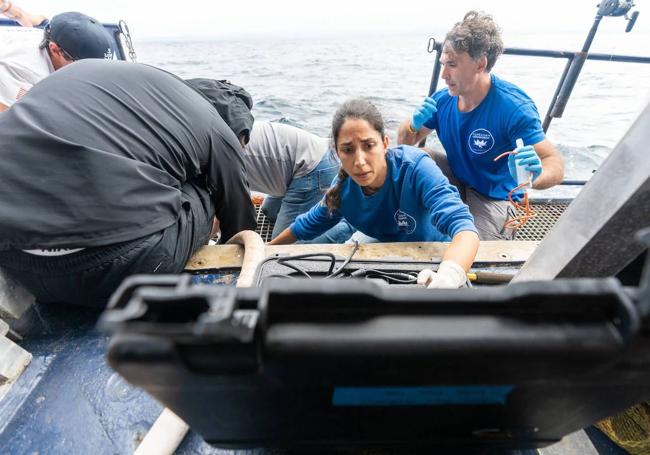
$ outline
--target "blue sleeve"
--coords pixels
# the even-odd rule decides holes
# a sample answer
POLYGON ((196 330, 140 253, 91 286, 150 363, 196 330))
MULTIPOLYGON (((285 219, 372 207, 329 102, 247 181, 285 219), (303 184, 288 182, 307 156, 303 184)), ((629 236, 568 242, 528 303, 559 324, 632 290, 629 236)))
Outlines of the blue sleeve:
POLYGON ((463 202, 457 189, 451 185, 440 169, 430 157, 424 156, 415 163, 413 171, 413 178, 417 197, 422 201, 425 208, 430 212, 432 224, 441 232, 452 238, 460 231, 469 231, 478 232, 474 224, 474 220, 467 205, 463 202))
POLYGON ((315 205, 306 213, 299 215, 290 227, 292 234, 299 240, 309 240, 315 238, 337 224, 343 217, 337 209, 331 215, 325 203, 325 198, 315 205))
POLYGON ((545 139, 545 135, 543 131, 541 121, 537 110, 533 103, 525 103, 513 112, 508 125, 508 135, 514 145, 517 138, 523 139, 525 145, 533 145, 538 143, 545 139))

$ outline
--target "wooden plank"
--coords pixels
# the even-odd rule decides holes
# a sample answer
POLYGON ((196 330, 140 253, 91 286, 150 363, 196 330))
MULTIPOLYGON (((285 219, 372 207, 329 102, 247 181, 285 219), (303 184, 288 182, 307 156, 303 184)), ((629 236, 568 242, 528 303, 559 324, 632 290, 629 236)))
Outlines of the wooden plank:
MULTIPOLYGON (((361 244, 354 258, 358 259, 379 260, 398 260, 439 262, 449 243, 429 242, 418 242, 406 243, 375 243, 361 244)), ((525 262, 535 249, 539 242, 533 241, 481 241, 475 262, 500 264, 525 262)), ((199 270, 215 268, 240 268, 242 264, 243 252, 243 247, 232 245, 213 245, 203 247, 195 253, 186 266, 187 270, 199 270)), ((289 255, 322 252, 329 252, 342 257, 348 256, 355 245, 347 244, 304 245, 266 246, 266 257, 278 254, 283 255, 289 255)))
POLYGON ((30 362, 32 358, 31 354, 4 336, 0 336, 0 400, 3 398, 15 381, 30 362))
POLYGON ((170 455, 174 453, 189 429, 189 426, 180 418, 169 409, 165 408, 134 453, 134 455, 170 455))
POLYGON ((244 248, 239 245, 206 245, 199 249, 190 259, 186 265, 186 270, 199 270, 213 268, 240 268, 242 264, 244 248))
POLYGON ((34 302, 34 297, 21 285, 12 278, 8 276, 0 269, 0 317, 18 319, 34 302))
POLYGON ((559 442, 537 450, 539 455, 599 455, 600 452, 595 448, 591 440, 583 429, 563 437, 559 442))

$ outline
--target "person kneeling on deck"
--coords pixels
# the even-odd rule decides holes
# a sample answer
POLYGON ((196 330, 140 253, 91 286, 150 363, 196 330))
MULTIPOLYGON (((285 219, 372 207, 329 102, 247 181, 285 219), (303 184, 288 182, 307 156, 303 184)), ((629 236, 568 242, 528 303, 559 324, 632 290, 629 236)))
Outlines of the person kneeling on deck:
POLYGON ((430 287, 455 288, 465 285, 467 272, 478 250, 479 240, 469 209, 461 200, 459 194, 425 152, 409 145, 389 149, 382 116, 374 105, 365 99, 352 99, 343 104, 335 114, 332 126, 332 136, 341 167, 336 184, 329 190, 323 200, 300 217, 269 244, 285 244, 314 237, 335 225, 343 216, 355 228, 364 234, 383 242, 451 241, 437 273, 427 270, 420 273, 419 282, 430 287))
MULTIPOLYGON (((498 27, 489 15, 471 11, 446 36, 440 58, 443 68, 441 76, 449 86, 428 97, 409 119, 400 126, 397 142, 414 145, 435 130, 447 154, 435 151, 434 159, 451 182, 457 186, 475 219, 481 240, 513 239, 515 232, 504 225, 515 213, 508 199, 509 192, 517 186, 515 160, 532 174, 534 189, 545 189, 561 183, 563 176, 563 160, 558 150, 545 137, 537 109, 532 101, 522 90, 490 73, 503 47, 498 27), (501 153, 515 149, 517 139, 522 139, 525 146, 507 158, 494 161, 501 153)), ((518 200, 523 193, 516 192, 513 197, 518 200)))
POLYGON ((195 250, 208 242, 216 214, 224 239, 242 230, 255 228, 255 217, 237 138, 209 103, 177 77, 150 66, 118 61, 84 60, 68 66, 42 81, 0 117, 0 227, 0 267, 23 284, 42 302, 64 302, 103 306, 111 294, 126 276, 138 273, 179 273, 195 250))

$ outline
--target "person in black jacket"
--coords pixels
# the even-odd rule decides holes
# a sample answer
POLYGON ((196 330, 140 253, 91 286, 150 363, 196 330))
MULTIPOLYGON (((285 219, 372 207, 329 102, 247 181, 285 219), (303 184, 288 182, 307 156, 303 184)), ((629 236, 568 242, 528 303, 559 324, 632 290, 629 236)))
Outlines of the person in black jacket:
POLYGON ((179 273, 193 252, 208 241, 216 214, 224 240, 242 230, 255 228, 255 213, 251 202, 239 141, 211 104, 176 76, 150 66, 116 61, 82 60, 66 67, 40 82, 8 111, 0 115, 0 267, 27 287, 40 301, 103 305, 125 276, 136 273, 179 273))

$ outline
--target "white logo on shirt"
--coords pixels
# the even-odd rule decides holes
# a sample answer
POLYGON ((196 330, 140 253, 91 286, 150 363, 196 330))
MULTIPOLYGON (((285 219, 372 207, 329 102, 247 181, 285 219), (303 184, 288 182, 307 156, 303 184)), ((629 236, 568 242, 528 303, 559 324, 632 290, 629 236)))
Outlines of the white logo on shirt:
POLYGON ((488 130, 480 128, 482 129, 477 129, 470 133, 468 141, 468 145, 470 149, 473 153, 479 154, 483 154, 489 152, 493 147, 495 142, 493 136, 488 130))
POLYGON ((406 232, 406 234, 411 234, 415 231, 417 224, 415 219, 410 215, 398 209, 395 213, 394 218, 396 223, 399 230, 406 232))

